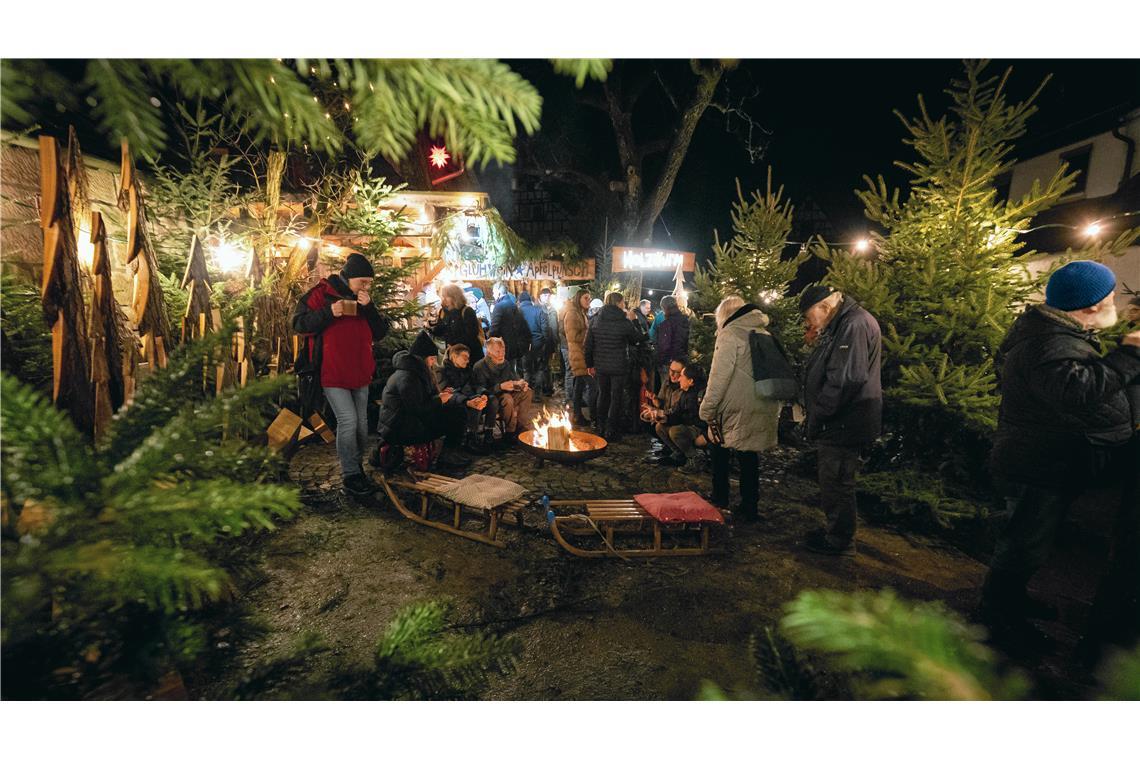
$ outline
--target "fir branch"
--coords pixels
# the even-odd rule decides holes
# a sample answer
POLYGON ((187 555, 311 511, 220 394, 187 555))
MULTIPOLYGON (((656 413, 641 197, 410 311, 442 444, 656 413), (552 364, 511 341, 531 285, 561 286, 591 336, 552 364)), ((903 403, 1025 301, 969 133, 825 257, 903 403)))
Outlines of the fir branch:
POLYGON ((998 673, 995 654, 983 644, 984 629, 970 627, 938 603, 912 603, 899 600, 892 591, 845 593, 827 590, 805 591, 786 607, 787 611, 780 628, 796 646, 829 654, 832 663, 856 676, 864 694, 872 698, 916 697, 926 699, 1013 699, 1024 695, 1028 685, 1020 674, 998 673))
POLYGON ((588 78, 600 82, 604 82, 613 68, 612 60, 608 59, 552 59, 553 67, 556 73, 574 78, 576 88, 581 89, 588 78))

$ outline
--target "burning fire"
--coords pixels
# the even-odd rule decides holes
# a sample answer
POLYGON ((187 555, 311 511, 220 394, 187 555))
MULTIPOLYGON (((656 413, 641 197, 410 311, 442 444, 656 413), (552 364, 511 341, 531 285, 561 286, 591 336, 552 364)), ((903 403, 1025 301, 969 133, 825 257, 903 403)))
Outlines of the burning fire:
POLYGON ((544 409, 541 416, 536 416, 533 420, 533 439, 535 447, 551 449, 574 451, 580 450, 575 446, 570 434, 572 429, 569 413, 565 410, 558 411, 552 415, 544 409))

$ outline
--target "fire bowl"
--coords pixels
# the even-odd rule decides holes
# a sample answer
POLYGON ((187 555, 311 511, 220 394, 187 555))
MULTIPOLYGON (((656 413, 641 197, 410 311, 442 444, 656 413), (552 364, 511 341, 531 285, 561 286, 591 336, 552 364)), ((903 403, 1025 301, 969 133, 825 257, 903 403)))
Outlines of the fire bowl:
POLYGON ((528 430, 519 434, 519 441, 523 448, 537 458, 540 466, 544 460, 567 464, 576 464, 596 458, 604 454, 607 448, 607 441, 600 436, 577 430, 570 431, 570 440, 575 450, 562 450, 545 448, 534 445, 534 431, 528 430))

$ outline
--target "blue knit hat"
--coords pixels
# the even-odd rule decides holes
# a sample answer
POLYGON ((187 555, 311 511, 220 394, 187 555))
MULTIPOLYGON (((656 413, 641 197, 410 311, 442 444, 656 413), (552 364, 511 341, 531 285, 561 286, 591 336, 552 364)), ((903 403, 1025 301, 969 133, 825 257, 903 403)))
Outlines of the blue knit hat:
POLYGON ((1093 261, 1082 260, 1070 262, 1054 272, 1049 279, 1046 288, 1046 304, 1063 311, 1074 311, 1092 306, 1102 301, 1115 290, 1116 282, 1115 274, 1107 266, 1093 261))

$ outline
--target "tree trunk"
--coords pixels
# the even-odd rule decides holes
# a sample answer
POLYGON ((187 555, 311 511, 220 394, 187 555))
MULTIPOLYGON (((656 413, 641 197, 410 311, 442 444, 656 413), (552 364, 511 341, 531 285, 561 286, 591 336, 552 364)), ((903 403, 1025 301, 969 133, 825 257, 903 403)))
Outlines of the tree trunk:
POLYGON ((638 239, 647 243, 652 240, 654 225, 669 197, 699 121, 712 100, 716 89, 725 71, 725 63, 718 61, 709 66, 700 68, 700 80, 689 104, 682 115, 681 123, 670 146, 662 174, 641 210, 635 233, 638 239))

